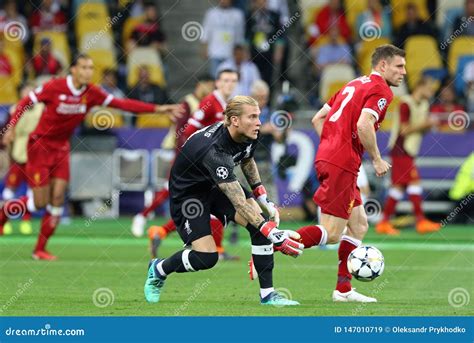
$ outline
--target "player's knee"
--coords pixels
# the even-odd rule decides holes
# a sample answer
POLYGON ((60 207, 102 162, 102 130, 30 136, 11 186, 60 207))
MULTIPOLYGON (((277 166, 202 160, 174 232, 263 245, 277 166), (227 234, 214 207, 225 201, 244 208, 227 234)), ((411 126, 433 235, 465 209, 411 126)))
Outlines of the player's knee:
POLYGON ((213 267, 217 264, 219 256, 217 252, 200 252, 191 250, 189 254, 189 262, 183 261, 186 267, 187 262, 194 271, 209 269, 213 267))

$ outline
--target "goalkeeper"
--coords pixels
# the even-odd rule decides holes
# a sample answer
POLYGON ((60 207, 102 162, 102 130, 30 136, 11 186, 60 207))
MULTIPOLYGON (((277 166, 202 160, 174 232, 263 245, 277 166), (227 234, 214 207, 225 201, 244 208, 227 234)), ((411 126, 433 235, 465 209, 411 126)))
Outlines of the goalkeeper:
POLYGON ((235 96, 224 111, 224 121, 207 127, 194 133, 184 145, 173 166, 170 175, 170 211, 178 232, 187 247, 166 259, 153 259, 150 263, 144 290, 146 301, 154 303, 158 302, 165 281, 170 273, 192 272, 213 268, 218 261, 218 255, 215 243, 211 234, 210 215, 213 214, 225 224, 232 220, 248 229, 251 239, 253 260, 259 276, 261 304, 278 305, 283 306, 300 304, 292 299, 287 299, 274 290, 272 277, 274 264, 273 257, 273 248, 296 258, 302 253, 303 245, 295 241, 300 238, 296 232, 278 229, 279 217, 276 207, 267 200, 253 156, 261 124, 259 118, 260 110, 256 101, 249 96, 235 96), (260 205, 244 191, 234 174, 234 166, 239 164, 260 205), (269 215, 271 220, 262 213, 262 207, 269 215))

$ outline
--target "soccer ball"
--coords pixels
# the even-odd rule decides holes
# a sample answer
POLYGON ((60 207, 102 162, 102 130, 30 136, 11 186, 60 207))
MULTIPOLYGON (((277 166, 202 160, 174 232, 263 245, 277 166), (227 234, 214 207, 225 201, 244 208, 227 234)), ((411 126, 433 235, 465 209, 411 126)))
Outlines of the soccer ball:
POLYGON ((349 256, 347 262, 348 270, 357 280, 367 282, 372 281, 382 274, 384 269, 384 258, 381 252, 377 248, 370 246, 362 246, 353 250, 349 256))

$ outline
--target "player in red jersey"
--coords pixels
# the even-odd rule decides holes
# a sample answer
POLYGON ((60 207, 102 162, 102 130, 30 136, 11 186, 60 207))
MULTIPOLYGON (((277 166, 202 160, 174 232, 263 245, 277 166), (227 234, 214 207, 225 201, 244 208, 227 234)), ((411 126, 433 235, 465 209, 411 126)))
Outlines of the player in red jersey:
POLYGON ((351 81, 335 94, 317 113, 311 121, 320 138, 320 144, 315 159, 315 166, 320 185, 313 198, 322 211, 320 224, 303 227, 296 231, 301 235, 301 241, 306 248, 316 245, 335 244, 340 242, 338 253, 339 261, 337 284, 332 296, 334 301, 376 302, 375 298, 368 297, 357 292, 351 287, 351 275, 347 268, 347 258, 354 249, 359 246, 368 229, 367 215, 362 204, 359 190, 356 184, 362 155, 365 149, 372 160, 373 166, 378 177, 384 176, 390 168, 390 164, 382 159, 376 141, 376 132, 384 118, 393 96, 390 86, 399 86, 405 74, 405 55, 404 51, 391 45, 382 45, 377 48, 372 56, 372 73, 368 76, 363 76, 351 81), (346 234, 342 234, 347 227, 346 234))
MULTIPOLYGON (((223 113, 226 107, 227 103, 234 91, 238 83, 239 76, 236 71, 227 69, 219 71, 215 84, 216 89, 201 100, 198 108, 190 117, 185 125, 177 130, 178 143, 177 148, 178 153, 185 140, 198 130, 223 120, 223 113)), ((152 244, 152 255, 156 258, 156 248, 165 237, 170 233, 176 230, 175 223, 171 219, 162 226, 151 226, 148 233, 152 244)), ((217 247, 220 259, 229 260, 235 259, 235 257, 228 255, 222 245, 224 230, 222 223, 216 218, 212 216, 211 223, 212 233, 217 247)), ((132 225, 132 233, 136 236, 142 236, 146 222, 146 217, 143 213, 134 217, 132 225)), ((161 202, 153 201, 155 208, 160 205, 166 200, 167 195, 160 198, 161 202)))
MULTIPOLYGON (((45 104, 45 108, 36 128, 29 136, 27 151, 28 158, 26 169, 29 185, 33 192, 33 201, 28 201, 27 197, 20 199, 23 206, 32 212, 46 207, 46 212, 42 220, 40 233, 33 254, 33 259, 54 260, 56 257, 47 252, 45 248, 48 240, 54 232, 63 211, 64 198, 69 178, 69 154, 70 148, 69 139, 77 127, 84 119, 91 107, 98 106, 106 106, 136 113, 145 112, 152 112, 169 113, 172 117, 180 116, 181 105, 156 105, 129 99, 118 99, 107 93, 91 83, 94 68, 92 59, 84 54, 80 54, 74 60, 70 68, 71 74, 64 78, 53 79, 30 93, 19 102, 15 111, 7 125, 7 129, 3 138, 3 143, 8 146, 14 138, 14 128, 22 114, 34 104, 41 102, 45 104)), ((11 209, 3 206, 0 210, 0 231, 8 219, 11 209)))

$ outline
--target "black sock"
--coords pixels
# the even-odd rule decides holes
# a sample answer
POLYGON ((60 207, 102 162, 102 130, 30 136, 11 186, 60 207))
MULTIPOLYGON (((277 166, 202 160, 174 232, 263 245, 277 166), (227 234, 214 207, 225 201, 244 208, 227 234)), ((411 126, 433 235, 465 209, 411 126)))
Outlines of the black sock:
POLYGON ((260 288, 268 288, 273 287, 273 271, 274 263, 273 248, 273 244, 256 228, 249 223, 246 227, 250 234, 251 238, 253 263, 258 275, 259 280, 260 288))
POLYGON ((173 272, 181 273, 209 269, 213 267, 217 263, 218 259, 218 253, 216 252, 207 253, 203 252, 199 252, 192 250, 183 250, 176 253, 162 262, 161 266, 165 274, 167 275, 173 272))

